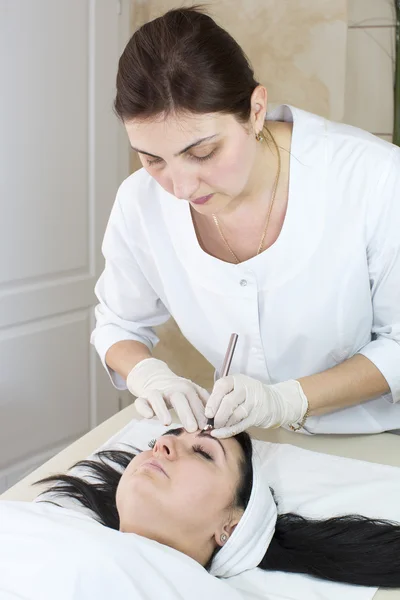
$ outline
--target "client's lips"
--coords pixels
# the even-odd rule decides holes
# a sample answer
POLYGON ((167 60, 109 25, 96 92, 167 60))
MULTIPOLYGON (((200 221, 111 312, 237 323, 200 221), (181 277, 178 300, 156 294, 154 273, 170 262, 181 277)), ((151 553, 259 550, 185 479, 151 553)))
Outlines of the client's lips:
POLYGON ((168 477, 167 473, 165 471, 162 467, 159 462, 153 459, 151 459, 142 464, 142 466, 146 466, 155 469, 153 470, 157 470, 162 473, 166 476, 168 477))
POLYGON ((214 194, 209 194, 209 195, 201 197, 192 200, 190 201, 194 204, 205 204, 213 195, 214 194))

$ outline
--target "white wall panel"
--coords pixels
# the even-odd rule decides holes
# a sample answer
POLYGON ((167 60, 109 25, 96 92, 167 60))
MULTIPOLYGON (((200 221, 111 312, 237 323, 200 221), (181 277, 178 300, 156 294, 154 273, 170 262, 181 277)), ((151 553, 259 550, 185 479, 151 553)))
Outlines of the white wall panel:
POLYGON ((77 437, 89 429, 89 353, 88 342, 90 317, 88 311, 71 314, 10 329, 0 333, 0 353, 2 360, 0 385, 1 389, 0 408, 0 470, 35 453, 44 451, 53 445, 59 444, 62 440, 77 437))

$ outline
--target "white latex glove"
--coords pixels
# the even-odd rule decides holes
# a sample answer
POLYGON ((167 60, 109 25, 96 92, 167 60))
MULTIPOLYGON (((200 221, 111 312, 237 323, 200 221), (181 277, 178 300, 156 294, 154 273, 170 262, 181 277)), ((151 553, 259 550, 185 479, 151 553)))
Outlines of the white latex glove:
POLYGON ((205 414, 208 419, 214 417, 214 429, 210 434, 215 437, 222 438, 231 437, 253 426, 265 428, 277 428, 281 426, 291 424, 295 425, 301 421, 308 409, 308 401, 298 381, 291 380, 271 385, 266 385, 253 378, 240 374, 219 379, 215 384, 206 406, 205 414))
POLYGON ((163 425, 170 425, 172 421, 169 409, 174 408, 183 426, 189 433, 205 427, 207 421, 204 412, 204 407, 210 395, 207 391, 191 381, 176 375, 169 368, 165 362, 154 358, 147 358, 138 363, 129 373, 126 382, 129 391, 136 396, 135 407, 144 418, 152 418, 155 414, 163 425))

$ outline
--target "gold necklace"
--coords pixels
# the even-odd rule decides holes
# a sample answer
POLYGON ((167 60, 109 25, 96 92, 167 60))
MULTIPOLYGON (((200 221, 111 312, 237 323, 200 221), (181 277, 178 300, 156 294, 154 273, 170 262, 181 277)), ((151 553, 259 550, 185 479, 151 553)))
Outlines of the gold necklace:
MULTIPOLYGON (((281 171, 281 158, 279 149, 274 137, 271 132, 267 129, 270 136, 277 151, 278 159, 278 168, 274 183, 273 190, 271 196, 271 200, 267 216, 266 222, 260 242, 256 255, 260 254, 262 250, 267 231, 269 224, 277 188, 281 171)), ((221 238, 232 256, 235 260, 236 264, 241 263, 237 256, 231 248, 222 231, 218 220, 215 214, 212 214, 213 219, 221 238)), ((257 134, 256 139, 262 141, 266 138, 261 134, 257 134)))

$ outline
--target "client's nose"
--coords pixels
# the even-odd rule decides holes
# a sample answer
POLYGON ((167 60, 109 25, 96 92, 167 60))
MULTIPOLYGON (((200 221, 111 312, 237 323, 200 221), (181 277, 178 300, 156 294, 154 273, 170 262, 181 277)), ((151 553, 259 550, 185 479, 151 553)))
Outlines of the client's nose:
POLYGON ((175 440, 171 437, 161 437, 157 442, 154 448, 154 453, 156 456, 159 455, 166 459, 173 460, 177 457, 177 454, 175 440))

